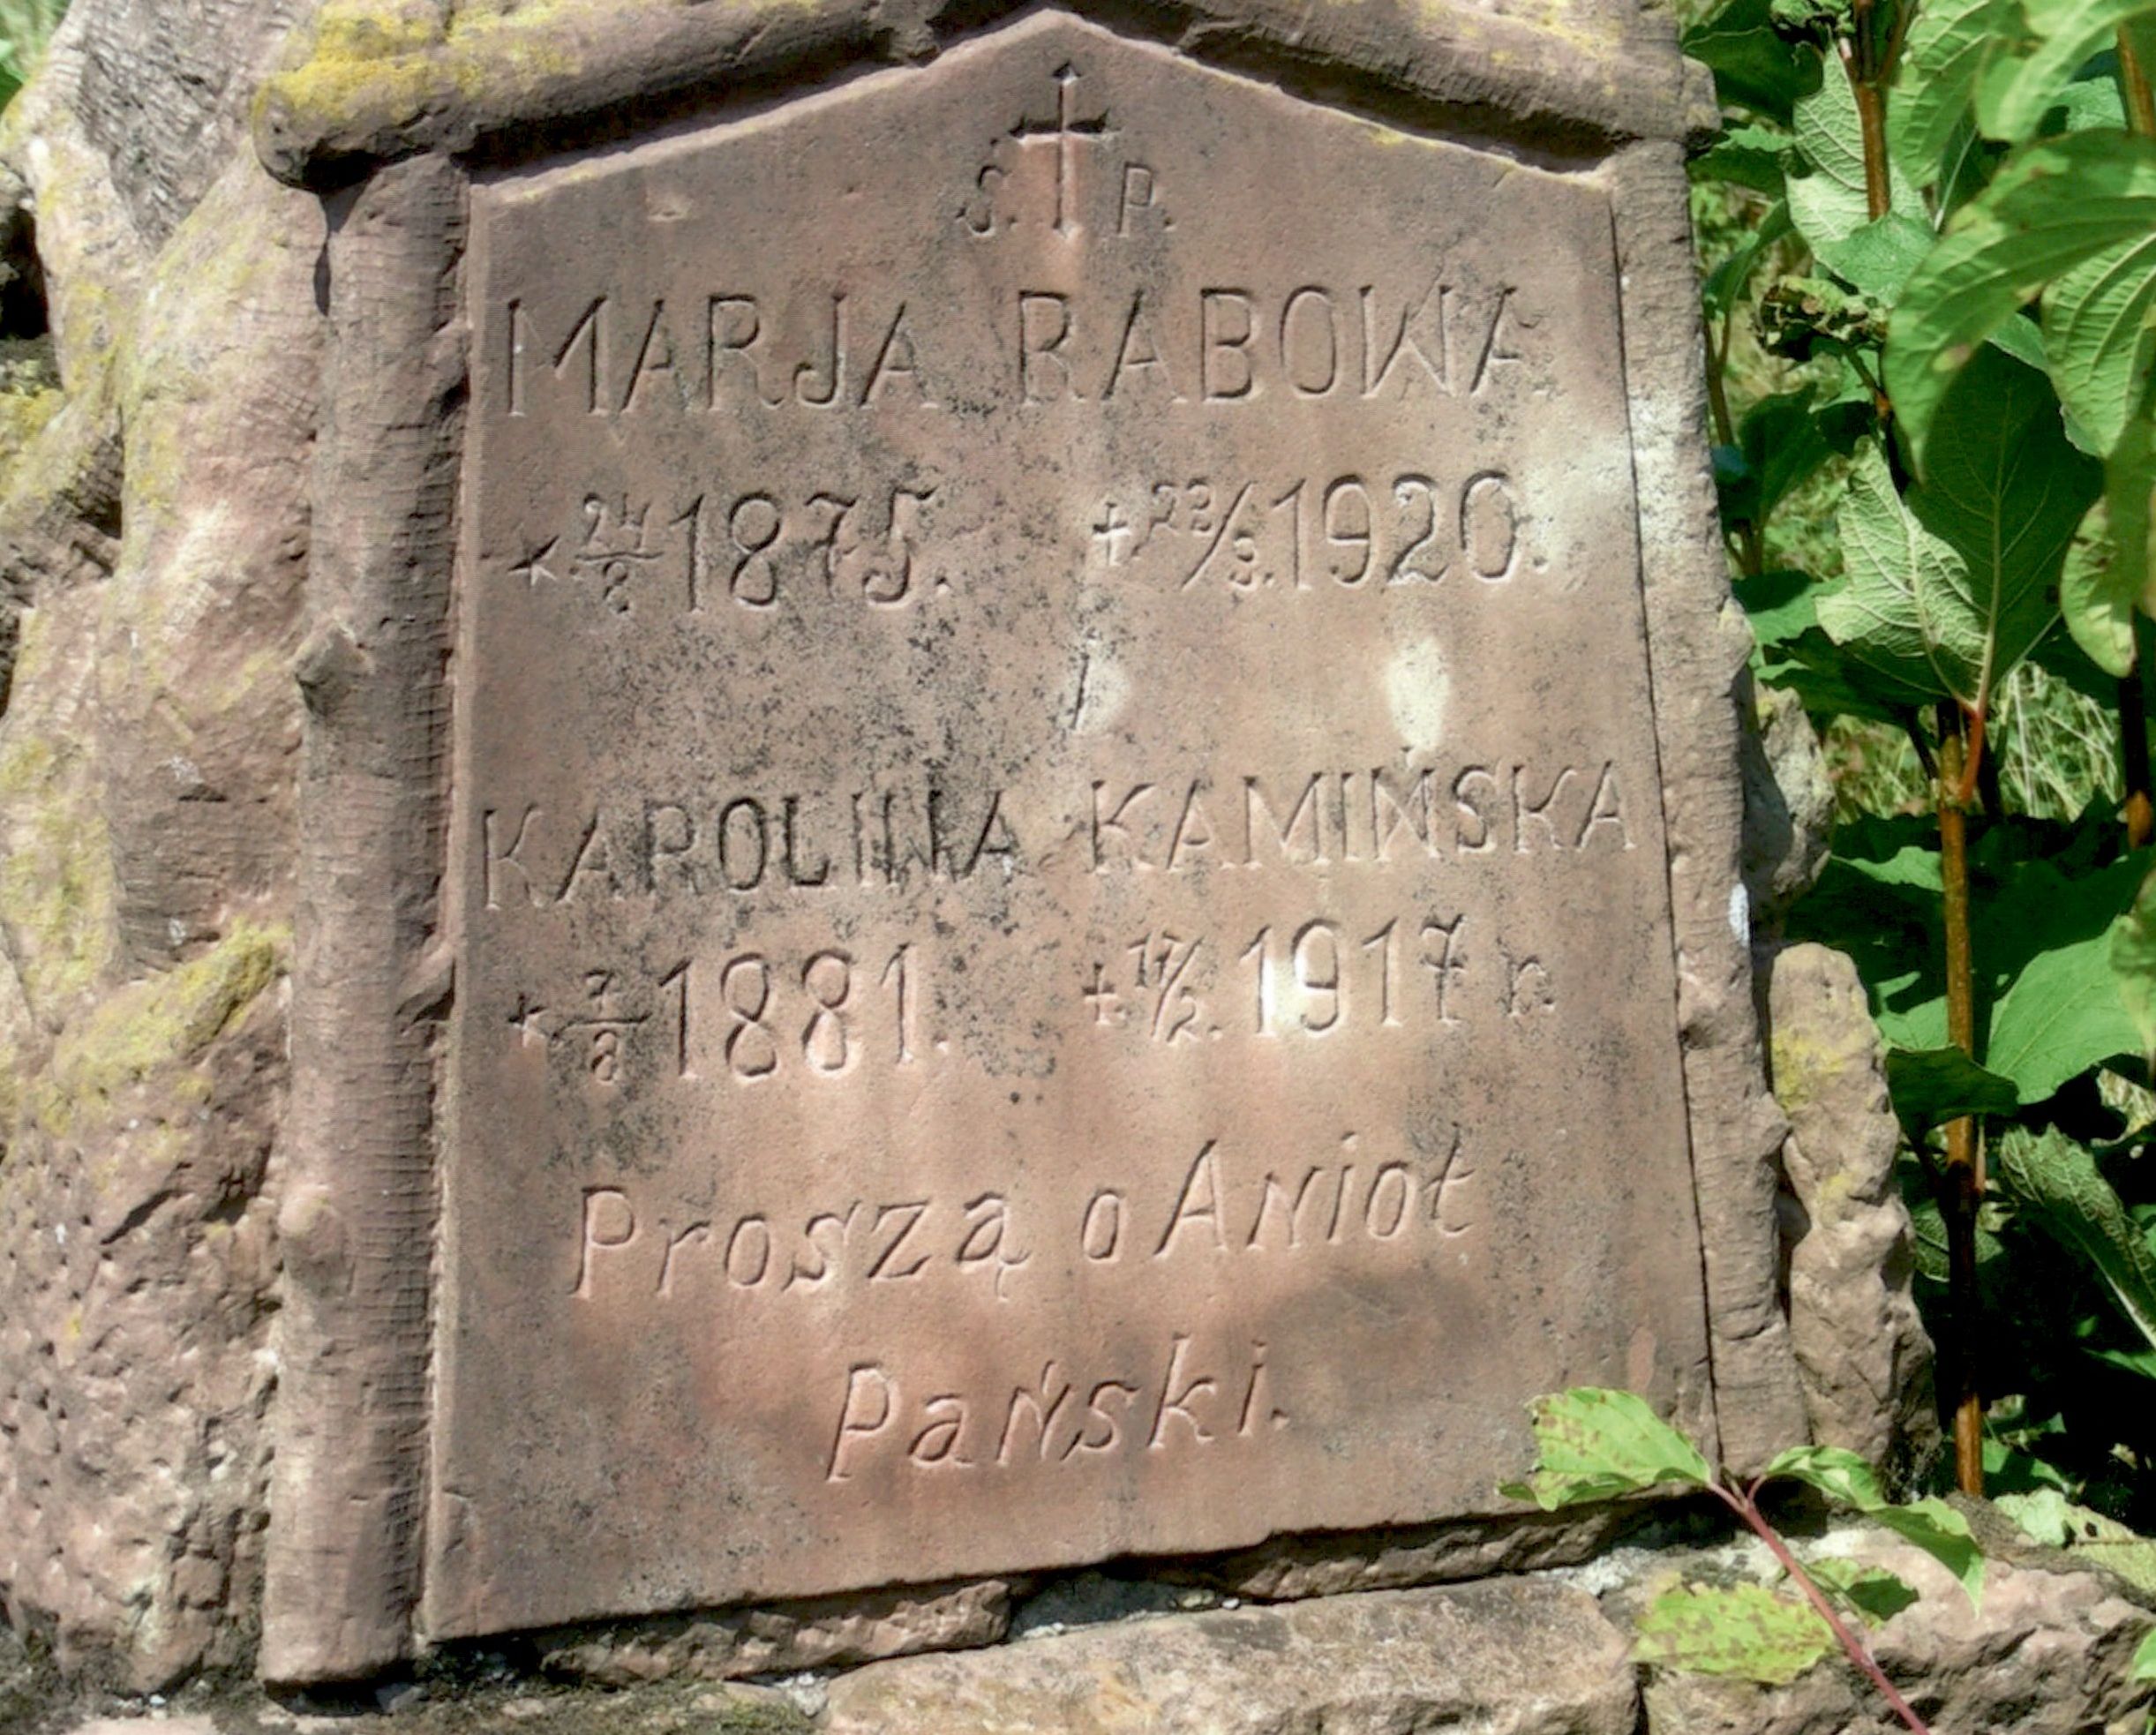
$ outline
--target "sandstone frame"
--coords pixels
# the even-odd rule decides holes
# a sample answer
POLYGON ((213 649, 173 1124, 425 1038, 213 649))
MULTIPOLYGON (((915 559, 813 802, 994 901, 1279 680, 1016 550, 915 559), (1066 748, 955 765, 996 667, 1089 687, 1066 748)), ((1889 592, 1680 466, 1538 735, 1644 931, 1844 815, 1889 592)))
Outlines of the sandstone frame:
MULTIPOLYGON (((282 178, 323 191, 333 218, 324 278, 334 340, 315 477, 309 637, 297 670, 311 716, 304 764, 282 1354, 261 1672, 273 1680, 353 1679, 413 1654, 423 1568, 436 1254, 438 1051, 455 958, 441 927, 462 416, 468 369, 459 278, 471 168, 601 141, 690 113, 771 100, 862 63, 918 64, 1018 11, 839 0, 811 7, 638 3, 387 25, 330 8, 309 61, 269 85, 257 112, 257 148, 282 178)), ((1772 1162, 1784 1127, 1761 1077, 1739 867, 1741 810, 1733 692, 1748 640, 1728 600, 1709 476, 1681 145, 1705 98, 1653 24, 1622 8, 1579 4, 1546 27, 1484 12, 1358 0, 1310 17, 1269 0, 1197 6, 1076 5, 1068 11, 1205 62, 1431 133, 1517 150, 1607 192, 1624 280, 1623 349, 1677 946, 1684 1071, 1705 1263, 1715 1408, 1723 1453, 1739 1467, 1802 1435, 1802 1416, 1777 1300, 1772 1162)))

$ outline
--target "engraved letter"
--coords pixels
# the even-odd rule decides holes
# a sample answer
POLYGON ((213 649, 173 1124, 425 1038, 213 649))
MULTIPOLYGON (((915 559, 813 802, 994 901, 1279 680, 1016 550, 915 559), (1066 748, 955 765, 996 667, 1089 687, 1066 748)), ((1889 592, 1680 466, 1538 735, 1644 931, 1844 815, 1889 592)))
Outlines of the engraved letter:
POLYGON ((1123 1228, 1123 1201, 1121 1194, 1110 1189, 1097 1190, 1086 1208, 1081 1225, 1080 1249, 1086 1258, 1096 1263, 1114 1262, 1119 1256, 1123 1228))
POLYGON ((885 337, 863 386, 860 402, 865 405, 874 401, 879 389, 887 381, 902 376, 925 407, 935 407, 919 375, 917 354, 913 334, 903 327, 907 309, 902 301, 897 308, 885 337))
POLYGON ((1323 836, 1323 816, 1320 798, 1321 773, 1312 773, 1286 823, 1279 822, 1263 791, 1260 779, 1253 775, 1245 777, 1245 842, 1243 865, 1255 866, 1255 838, 1260 832, 1260 816, 1279 845, 1283 859, 1295 863, 1295 837, 1308 815, 1308 840, 1302 845, 1308 852, 1297 865, 1328 866, 1323 836))
MULTIPOLYGON (((1440 353, 1450 351, 1445 328, 1449 289, 1433 281, 1416 304, 1402 307, 1398 327, 1389 349, 1379 358, 1379 332, 1373 286, 1365 285, 1360 289, 1363 359, 1363 396, 1374 398, 1382 391, 1403 353, 1411 352, 1440 392, 1450 395, 1449 356, 1445 368, 1432 363, 1411 327, 1423 314, 1432 295, 1438 297, 1440 353)), ((1415 376, 1403 373, 1401 392, 1404 398, 1415 376)))
POLYGON ((707 406, 715 410, 721 405, 721 367, 732 366, 746 375, 749 396, 764 406, 774 406, 782 400, 767 396, 762 390, 760 365, 752 352, 762 338, 760 312, 755 297, 741 296, 713 296, 709 304, 707 406))
POLYGON ((1333 301, 1327 290, 1316 286, 1304 286, 1295 290, 1286 299, 1280 319, 1279 337, 1283 372, 1296 395, 1307 398, 1323 397, 1333 389, 1339 372, 1339 342, 1333 301), (1296 315, 1303 310, 1308 310, 1298 324, 1296 315))
POLYGON ((1153 170, 1144 163, 1131 161, 1124 165, 1120 204, 1117 233, 1126 237, 1131 234, 1132 219, 1139 213, 1157 210, 1155 197, 1157 184, 1153 170))
POLYGON ((1455 828, 1456 847, 1462 852, 1486 852, 1496 848, 1490 810, 1469 793, 1469 785, 1477 783, 1487 785, 1492 795, 1499 792, 1498 779, 1487 767, 1471 766, 1463 769, 1454 780, 1453 790, 1455 808, 1461 818, 1455 828), (1469 828, 1470 822, 1474 829, 1471 836, 1469 828))
POLYGON ((870 1438, 890 1424, 896 1411, 897 1384, 875 1364, 857 1364, 849 1370, 847 1388, 827 1471, 827 1480, 835 1483, 849 1477, 844 1461, 849 1441, 870 1438))
POLYGON ((496 847, 496 825, 500 815, 498 810, 488 808, 483 814, 483 852, 485 862, 485 907, 491 910, 501 908, 498 868, 513 868, 523 888, 523 901, 537 906, 541 901, 522 863, 516 857, 523 846, 532 821, 539 816, 541 810, 527 803, 517 823, 515 836, 505 851, 496 847))
POLYGON ((1166 360, 1147 326, 1142 289, 1134 293, 1108 381, 1101 394, 1104 400, 1113 398, 1126 372, 1135 374, 1147 369, 1158 370, 1154 379, 1174 402, 1183 402, 1183 395, 1176 388, 1166 360))
POLYGON ((929 1423, 918 1433, 907 1449, 912 1461, 927 1468, 943 1465, 965 1468, 974 1461, 955 1455, 968 1416, 964 1400, 957 1394, 947 1393, 932 1398, 922 1407, 922 1418, 929 1423))
POLYGON ((1227 1245, 1221 1214, 1218 1178, 1213 1156, 1217 1140, 1208 1140, 1201 1148, 1187 1173, 1178 1200, 1154 1257, 1167 1258, 1183 1228, 1203 1222, 1208 1225, 1215 1251, 1226 1252, 1227 1245))
POLYGON ((695 824, 687 810, 675 803, 644 801, 644 836, 643 890, 655 895, 662 890, 661 864, 693 894, 702 894, 702 886, 690 853, 695 843, 695 824))
POLYGON ((1200 380, 1202 395, 1206 402, 1244 401, 1256 395, 1256 381, 1249 351, 1255 327, 1251 297, 1243 290, 1211 288, 1201 291, 1201 335, 1200 380), (1216 375, 1216 362, 1222 363, 1216 375))
POLYGON ((1102 872, 1106 864, 1104 851, 1104 833, 1110 831, 1122 832, 1131 862, 1141 871, 1153 866, 1146 859, 1143 848, 1124 817, 1132 806, 1153 793, 1153 785, 1140 784, 1131 787, 1110 812, 1104 811, 1101 797, 1107 785, 1097 781, 1093 784, 1092 857, 1093 872, 1102 872))
POLYGON ((1018 296, 1019 336, 1018 372, 1021 399, 1025 402, 1055 402, 1071 390, 1070 367, 1062 349, 1070 334, 1070 313, 1067 297, 1048 292, 1020 291, 1018 296), (1053 363, 1056 377, 1051 382, 1047 376, 1047 364, 1053 363), (1037 380, 1044 389, 1036 390, 1037 380))
POLYGON ((648 379, 664 374, 672 388, 677 405, 685 407, 687 399, 676 364, 675 344, 666 323, 664 300, 655 300, 651 316, 620 405, 624 413, 635 408, 639 394, 648 379))
POLYGON ((1182 1416, 1198 1442, 1209 1441, 1213 1437, 1187 1406, 1194 1397, 1214 1391, 1217 1383, 1210 1377, 1194 1377, 1184 1383, 1179 1392, 1176 1389, 1190 1340, 1185 1334, 1175 1334, 1166 1374, 1156 1407, 1154 1423, 1148 1439, 1149 1450, 1166 1449, 1168 1420, 1171 1415, 1182 1416))
POLYGON ((801 362, 794 370, 795 394, 800 402, 811 407, 828 407, 839 401, 845 387, 845 296, 842 293, 831 294, 830 349, 823 380, 816 381, 815 362, 801 362))
POLYGON ((627 1247, 635 1241, 641 1230, 627 1194, 616 1188, 587 1188, 582 1198, 579 1268, 571 1294, 575 1298, 588 1299, 591 1296, 595 1253, 627 1247))
POLYGON ((1577 775, 1572 767, 1562 768, 1541 801, 1532 800, 1527 793, 1525 781, 1528 767, 1515 764, 1512 769, 1512 800, 1514 824, 1514 851, 1518 853, 1532 853, 1527 830, 1529 821, 1540 826, 1552 847, 1560 851, 1565 847, 1551 815, 1567 782, 1577 775))
POLYGON ((1628 851, 1634 847, 1624 815, 1621 794, 1616 779, 1613 763, 1604 762, 1589 814, 1574 843, 1574 848, 1582 849, 1597 827, 1605 824, 1614 827, 1622 848, 1628 851))
POLYGON ((768 862, 769 843, 765 812, 759 802, 749 797, 740 797, 727 803, 719 815, 716 830, 721 873, 730 889, 742 892, 755 889, 762 881, 768 862), (736 875, 734 864, 738 859, 746 867, 751 845, 754 850, 754 866, 744 875, 736 875), (738 844, 733 822, 737 813, 747 816, 748 829, 741 833, 738 844))
POLYGON ((1056 1364, 1052 1361, 1044 1365, 1038 1394, 1022 1386, 1013 1388, 1007 1412, 1005 1425, 996 1450, 995 1460, 998 1463, 1008 1462, 1017 1435, 1021 1408, 1029 1413, 1038 1431, 1037 1451, 1044 1461, 1048 1455, 1049 1439, 1073 1388, 1065 1380, 1051 1397, 1049 1388, 1056 1380, 1056 1364))

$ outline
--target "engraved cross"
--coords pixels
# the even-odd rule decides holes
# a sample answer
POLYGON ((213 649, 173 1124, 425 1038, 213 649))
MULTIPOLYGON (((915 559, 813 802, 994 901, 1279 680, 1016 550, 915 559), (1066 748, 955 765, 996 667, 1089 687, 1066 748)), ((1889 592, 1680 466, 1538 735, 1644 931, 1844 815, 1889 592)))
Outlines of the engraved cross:
POLYGON ((1072 64, 1067 63, 1056 68, 1053 75, 1057 83, 1057 119, 1053 126, 1027 124, 1022 121, 1009 135, 1021 148, 1036 144, 1052 144, 1055 150, 1055 214, 1053 227, 1059 235, 1070 236, 1081 227, 1075 220, 1076 192, 1075 146, 1087 140, 1101 142, 1116 131, 1108 125, 1105 113, 1085 122, 1074 118, 1075 88, 1080 76, 1072 64))

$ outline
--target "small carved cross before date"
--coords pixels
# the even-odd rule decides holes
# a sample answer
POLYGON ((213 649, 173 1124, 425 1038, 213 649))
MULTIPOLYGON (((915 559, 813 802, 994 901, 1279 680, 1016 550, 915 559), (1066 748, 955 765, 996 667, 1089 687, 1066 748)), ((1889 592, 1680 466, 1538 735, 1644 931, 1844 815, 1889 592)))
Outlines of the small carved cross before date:
POLYGON ((649 501, 586 496, 575 530, 528 544, 507 569, 527 594, 564 581, 589 586, 613 614, 631 615, 642 597, 658 609, 700 616, 729 606, 758 612, 818 596, 882 609, 901 609, 927 593, 950 588, 943 575, 923 575, 919 560, 926 512, 938 495, 934 484, 908 482, 867 489, 817 488, 785 492, 711 490, 670 509, 649 501))
POLYGON ((1541 958, 1494 939, 1483 945, 1477 924, 1457 916, 1392 919, 1365 935, 1329 919, 1312 919, 1292 929, 1261 927, 1241 946, 1221 947, 1209 939, 1160 930, 1136 937, 1116 957, 1089 962, 1081 993, 1090 1028, 1138 1032, 1148 1043, 1168 1047, 1228 1037, 1333 1036, 1355 1031, 1407 1027, 1449 1030, 1492 1016, 1522 1025, 1558 1010, 1551 974, 1541 958))
POLYGON ((1160 482, 1104 499, 1086 527, 1095 566, 1187 590, 1203 586, 1228 592, 1380 590, 1469 577, 1495 586, 1513 581, 1528 558, 1523 545, 1528 519, 1514 483, 1500 469, 1482 469, 1453 483, 1405 469, 1386 482, 1351 473, 1318 480, 1217 482, 1207 477, 1160 482))

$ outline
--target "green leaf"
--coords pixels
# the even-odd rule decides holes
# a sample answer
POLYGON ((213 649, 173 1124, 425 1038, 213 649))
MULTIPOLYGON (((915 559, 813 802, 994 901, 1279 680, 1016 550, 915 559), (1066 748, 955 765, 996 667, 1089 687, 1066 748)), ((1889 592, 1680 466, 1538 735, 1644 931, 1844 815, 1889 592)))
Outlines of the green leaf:
POLYGON ((1919 1591, 1891 1572, 1839 1557, 1825 1557, 1806 1563, 1806 1571, 1814 1581, 1848 1607, 1854 1608, 1870 1625, 1882 1624, 1918 1601, 1919 1591))
POLYGON ((1814 587, 1809 575, 1799 571, 1777 570, 1734 580, 1732 592, 1745 612, 1756 643, 1763 647, 1775 647, 1817 627, 1813 596, 1814 587))
POLYGON ((1872 1467, 1855 1453, 1830 1446, 1809 1446, 1786 1449, 1768 1464, 1762 1478, 1787 1478, 1801 1482, 1831 1498, 1861 1512, 1871 1512, 1885 1503, 1872 1467))
POLYGON ((2070 1504, 2062 1489, 2047 1487, 2020 1494, 2002 1494, 1994 1498, 1993 1504, 2010 1517, 2029 1539, 2045 1546, 2063 1548, 2071 1542, 2070 1504))
POLYGON ((2021 1094, 2014 1082, 1979 1065, 1959 1048, 1952 1046, 1919 1050, 1890 1049, 1885 1059, 1889 1093, 1897 1115, 1905 1128, 1921 1130, 1964 1115, 2010 1114, 2021 1104, 2021 1094))
POLYGON ((2106 674, 2122 679, 2134 665, 2135 650, 2133 616, 2142 586, 2109 537, 2107 504, 2100 499, 2087 512, 2064 560, 2060 582, 2061 612, 2071 638, 2106 674))
POLYGON ((1678 1586, 1662 1593, 1641 1613, 1634 1656, 1637 1661, 1777 1686, 1785 1685, 1839 1648, 1831 1629, 1815 1610, 1757 1584, 1728 1586, 1678 1586))
POLYGON ((1887 128, 1890 153, 1912 180, 1927 186, 1940 178, 1941 164, 1986 67, 2002 48, 2013 0, 1923 0, 1909 26, 1887 105, 1887 128))
POLYGON ((2068 545, 2100 483, 2099 469, 2067 443, 2052 393, 2043 377, 1991 349, 1964 368, 1939 409, 1929 481, 1904 500, 1896 491, 1882 453, 1859 457, 1839 520, 1847 573, 1845 584, 1818 601, 1820 624, 1852 657, 1919 699, 1952 696, 1974 708, 1987 709, 1998 685, 2049 628, 2056 614, 2052 591, 2068 545))
POLYGON ((1742 296, 1753 269, 1766 251, 1792 231, 1785 201, 1777 201, 1754 228, 1747 240, 1709 274, 1702 287, 1702 301, 1709 318, 1725 318, 1742 296))
POLYGON ((1762 126, 1741 125, 1727 129, 1707 151, 1691 161, 1690 169, 1693 179, 1721 181, 1747 187, 1778 199, 1784 195, 1787 160, 1794 146, 1788 134, 1762 126))
POLYGON ((2121 132, 2094 130, 2017 149, 1987 188, 1970 202, 1908 282, 1891 319, 1885 357, 1886 387, 1920 472, 1928 470, 1932 423, 1955 377, 1984 342, 2054 281, 2090 259, 2122 248, 2156 230, 2156 141, 2121 132))
POLYGON ((2146 233, 2121 242, 2063 272, 2045 291, 2042 317, 2045 346, 2053 379, 2062 399, 2102 454, 2119 444, 2130 418, 2145 396, 2152 353, 2156 346, 2156 228, 2146 233))
POLYGON ((1987 642, 1967 593, 1968 572, 1951 547, 1926 529, 1897 491, 1883 452, 1871 445, 1857 455, 1837 523, 1844 554, 1845 580, 1820 596, 1815 605, 1822 628, 1875 684, 1903 703, 1912 705, 1978 689, 1987 642))
POLYGON ((2130 1679, 2137 1681, 2146 1680, 2156 1680, 2156 1627, 2152 1627, 2145 1637, 2137 1649, 2130 1665, 2130 1679))
MULTIPOLYGON (((1796 229, 1817 254, 1852 236, 1873 221, 1867 192, 1862 133, 1855 96, 1847 78, 1837 70, 1795 104, 1793 125, 1797 153, 1809 172, 1791 177, 1786 195, 1796 229)), ((1913 214, 1921 208, 1915 189, 1898 169, 1889 167, 1890 210, 1913 214)))
MULTIPOLYGON (((2113 962, 2113 921, 2106 919, 2105 898, 2089 901, 2090 929, 2083 938, 2047 948, 2031 958, 1994 1006, 1984 1060, 1988 1070, 2012 1080, 2023 1105, 2044 1101, 2070 1079, 2107 1059, 2134 1052, 2138 1035, 2122 998, 2113 962)), ((2077 890, 2110 885, 2107 875, 2076 883, 2077 890)))
POLYGON ((2032 136, 2083 64, 2111 41, 2121 22, 2149 10, 2149 0, 2026 0, 2027 34, 2018 39, 2005 37, 1975 83, 1977 120, 1987 136, 2013 144, 2032 136))
POLYGON ((1821 81, 1821 56, 1788 41, 1772 27, 1771 0, 1729 0, 1707 18, 1684 32, 1681 43, 1686 55, 1708 65, 1713 71, 1719 101, 1743 107, 1785 124, 1791 120, 1794 102, 1821 81))
POLYGON ((2152 872, 2140 886, 2132 905, 2112 934, 2111 960, 2122 1000, 2138 1040, 2140 1052, 2145 1058, 2156 1052, 2156 872, 2152 872))
POLYGON ((1984 1575, 1984 1557, 1963 1515, 1943 1501, 1934 1497, 1906 1506, 1882 1506, 1872 1513, 1872 1517, 1939 1561, 1960 1583, 1973 1605, 1979 1600, 1984 1575))
POLYGON ((2123 1315, 2152 1346, 2156 1346, 2156 1253, 2085 1146, 2052 1127, 2040 1135, 2010 1129, 1998 1143, 1994 1165, 2001 1183, 2024 1212, 2051 1237, 2095 1267, 2123 1315))
POLYGON ((2112 591, 2134 595, 2144 613, 2156 607, 2156 422, 2145 415, 2132 419, 2117 446, 2105 460, 2105 499, 2111 557, 2115 568, 2107 583, 2112 591))
POLYGON ((1837 453, 1821 428, 1810 389, 1762 398, 1747 411, 1738 430, 1739 449, 1747 470, 1757 485, 1751 505, 1754 522, 1763 525, 1784 500, 1837 453))
POLYGON ((1587 1387, 1538 1398, 1531 1404, 1538 1455, 1536 1466, 1524 1483, 1508 1483, 1499 1491, 1510 1498, 1531 1500, 1545 1511, 1640 1492, 1667 1483, 1686 1483, 1703 1488, 1712 1484, 1710 1467, 1688 1439, 1654 1413, 1642 1398, 1626 1391, 1587 1387))
POLYGON ((2156 1540, 2142 1536, 2127 1526, 2073 1502, 2058 1490, 2044 1489, 2028 1494, 2000 1496, 1994 1501, 2031 1539, 2045 1546, 2068 1550, 2097 1563, 2145 1591, 2156 1591, 2156 1540))
POLYGON ((1912 275, 1933 245, 1934 235, 1928 225, 1898 211, 1867 223, 1843 238, 1815 249, 1822 262, 1869 299, 1889 309, 1896 303, 1912 275))

